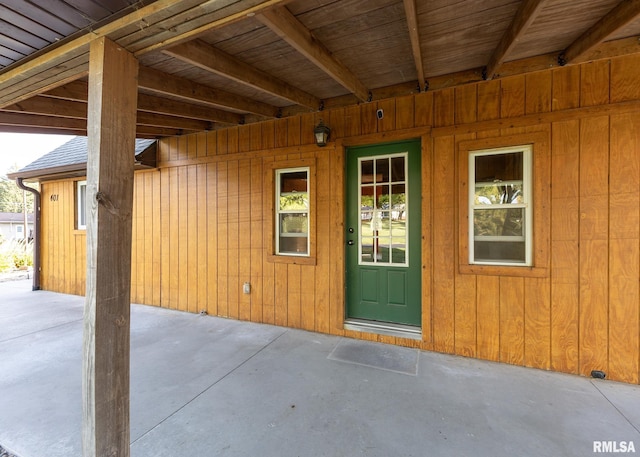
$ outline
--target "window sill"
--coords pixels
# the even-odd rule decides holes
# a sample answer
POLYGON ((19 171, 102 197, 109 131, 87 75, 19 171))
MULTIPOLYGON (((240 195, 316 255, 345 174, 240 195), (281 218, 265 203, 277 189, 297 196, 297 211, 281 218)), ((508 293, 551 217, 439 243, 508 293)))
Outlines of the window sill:
POLYGON ((547 268, 523 266, 485 265, 474 265, 464 264, 459 266, 459 270, 460 274, 486 275, 495 276, 531 277, 540 278, 547 277, 549 273, 547 268))
POLYGON ((316 258, 314 257, 293 256, 279 255, 267 255, 267 261, 273 263, 297 264, 298 265, 316 265, 316 258))

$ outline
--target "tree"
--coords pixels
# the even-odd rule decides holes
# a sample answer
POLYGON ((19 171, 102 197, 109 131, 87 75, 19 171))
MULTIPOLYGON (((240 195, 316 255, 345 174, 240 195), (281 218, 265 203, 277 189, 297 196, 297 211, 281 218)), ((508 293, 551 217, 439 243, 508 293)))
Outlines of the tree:
MULTIPOLYGON (((14 181, 10 180, 4 176, 0 176, 0 212, 20 213, 24 212, 23 190, 18 187, 14 181)), ((32 213, 34 209, 33 193, 27 192, 27 212, 32 213)), ((14 166, 8 172, 16 171, 18 167, 14 166)))

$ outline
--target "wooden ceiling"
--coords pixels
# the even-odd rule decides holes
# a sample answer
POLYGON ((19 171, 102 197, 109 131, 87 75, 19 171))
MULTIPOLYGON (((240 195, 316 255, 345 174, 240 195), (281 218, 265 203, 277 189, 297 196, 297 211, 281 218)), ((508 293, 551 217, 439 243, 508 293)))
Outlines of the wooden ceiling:
POLYGON ((105 35, 136 55, 140 62, 137 130, 140 138, 169 136, 370 101, 389 97, 631 53, 640 52, 640 0, 200 0, 1 0, 0 5, 0 131, 15 132, 86 134, 88 52, 90 40, 105 35))

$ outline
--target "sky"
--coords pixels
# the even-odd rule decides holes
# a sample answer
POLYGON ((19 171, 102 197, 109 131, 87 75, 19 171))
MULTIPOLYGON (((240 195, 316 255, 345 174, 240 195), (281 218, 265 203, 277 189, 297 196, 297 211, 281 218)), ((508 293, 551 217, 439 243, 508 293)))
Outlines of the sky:
POLYGON ((74 138, 74 136, 62 135, 40 134, 0 133, 0 176, 6 176, 7 172, 14 164, 21 168, 54 149, 74 138))

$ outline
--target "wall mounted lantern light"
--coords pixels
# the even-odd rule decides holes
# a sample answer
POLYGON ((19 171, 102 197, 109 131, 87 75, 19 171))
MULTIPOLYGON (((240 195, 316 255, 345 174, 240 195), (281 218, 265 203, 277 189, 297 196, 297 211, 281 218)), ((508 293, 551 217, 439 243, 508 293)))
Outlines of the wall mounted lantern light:
POLYGON ((322 147, 326 146, 331 131, 329 127, 325 125, 321 119, 319 123, 314 129, 315 140, 318 147, 322 147))

